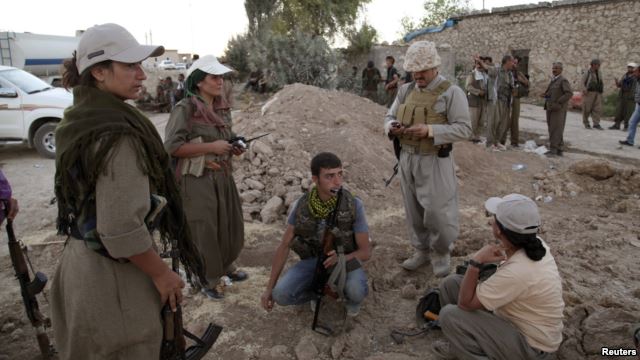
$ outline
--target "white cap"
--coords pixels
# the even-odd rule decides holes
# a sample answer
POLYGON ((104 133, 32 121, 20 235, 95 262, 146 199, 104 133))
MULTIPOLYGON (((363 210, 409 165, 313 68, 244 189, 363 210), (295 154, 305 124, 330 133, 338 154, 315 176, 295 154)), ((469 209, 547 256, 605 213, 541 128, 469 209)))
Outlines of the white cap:
POLYGON ((627 64, 627 67, 631 67, 635 68, 639 67, 638 63, 632 62, 631 62, 627 64))
POLYGON ((208 74, 217 75, 222 75, 229 72, 233 71, 233 70, 222 64, 212 55, 207 55, 201 58, 200 58, 193 63, 189 68, 187 72, 187 77, 189 77, 194 70, 198 69, 208 74))
POLYGON ((151 45, 140 45, 137 41, 126 29, 119 25, 111 23, 98 25, 88 28, 81 37, 77 47, 76 62, 77 67, 80 74, 92 65, 103 61, 110 60, 126 63, 136 63, 142 61, 151 56, 158 56, 164 53, 164 47, 151 45))
POLYGON ((417 41, 410 45, 406 53, 403 66, 404 70, 411 72, 418 72, 438 67, 441 63, 441 59, 438 54, 435 43, 428 41, 417 41))
POLYGON ((496 215, 496 219, 506 228, 520 234, 533 234, 537 233, 540 223, 540 217, 536 203, 526 196, 518 194, 510 194, 502 198, 496 197, 489 198, 485 203, 486 210, 496 215))

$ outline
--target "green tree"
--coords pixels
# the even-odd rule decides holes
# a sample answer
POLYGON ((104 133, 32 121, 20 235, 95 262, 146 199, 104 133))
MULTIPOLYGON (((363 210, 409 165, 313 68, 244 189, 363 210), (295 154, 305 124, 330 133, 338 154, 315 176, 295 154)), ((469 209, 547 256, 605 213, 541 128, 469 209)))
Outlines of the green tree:
POLYGON ((376 29, 366 23, 364 23, 358 30, 353 27, 345 31, 345 37, 349 44, 346 50, 346 54, 352 55, 368 53, 373 45, 378 42, 378 35, 376 29))
POLYGON ((278 33, 290 35, 298 31, 317 36, 332 36, 341 31, 345 30, 355 22, 360 7, 372 0, 249 0, 245 0, 245 7, 249 20, 250 32, 263 31, 268 28, 278 33))
POLYGON ((458 14, 462 13, 470 9, 469 0, 426 0, 423 6, 425 13, 423 17, 419 21, 415 22, 410 17, 405 17, 401 19, 402 35, 424 28, 429 27, 439 26, 452 16, 458 14))

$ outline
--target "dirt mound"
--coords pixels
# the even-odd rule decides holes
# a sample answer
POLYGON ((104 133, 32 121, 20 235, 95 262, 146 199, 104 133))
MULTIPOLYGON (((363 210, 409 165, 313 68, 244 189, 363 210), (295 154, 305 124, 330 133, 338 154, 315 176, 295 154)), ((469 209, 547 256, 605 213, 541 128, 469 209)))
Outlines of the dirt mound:
POLYGON ((235 176, 244 204, 245 219, 259 219, 268 224, 282 215, 294 200, 310 187, 310 177, 309 164, 312 157, 319 152, 327 151, 335 153, 342 159, 345 170, 346 187, 366 201, 371 197, 380 196, 384 186, 383 178, 388 177, 395 162, 390 143, 382 133, 382 119, 387 109, 366 99, 352 94, 299 84, 293 84, 285 87, 260 107, 255 106, 234 119, 234 130, 247 138, 265 133, 271 134, 250 144, 249 150, 237 164, 235 176))

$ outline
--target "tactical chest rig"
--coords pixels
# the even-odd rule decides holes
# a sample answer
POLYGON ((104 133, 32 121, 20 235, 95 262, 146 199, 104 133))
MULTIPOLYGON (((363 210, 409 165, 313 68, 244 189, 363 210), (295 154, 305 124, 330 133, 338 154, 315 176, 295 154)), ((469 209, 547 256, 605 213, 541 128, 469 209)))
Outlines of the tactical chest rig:
MULTIPOLYGON (((397 118, 403 126, 408 127, 413 125, 422 124, 432 125, 437 124, 446 124, 447 120, 446 116, 435 111, 434 106, 438 99, 452 84, 448 81, 444 81, 432 90, 420 90, 415 88, 415 83, 410 85, 409 93, 404 102, 398 107, 397 118)), ((431 155, 438 154, 441 149, 446 147, 450 147, 450 144, 438 145, 434 145, 434 139, 429 137, 420 139, 405 135, 400 135, 399 140, 403 150, 411 153, 425 155, 431 155)))

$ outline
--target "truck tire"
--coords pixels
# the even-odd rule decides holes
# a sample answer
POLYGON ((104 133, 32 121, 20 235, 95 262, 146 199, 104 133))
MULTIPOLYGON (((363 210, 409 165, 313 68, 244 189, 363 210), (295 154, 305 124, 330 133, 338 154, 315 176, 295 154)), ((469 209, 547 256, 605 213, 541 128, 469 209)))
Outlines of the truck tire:
POLYGON ((55 158, 55 152, 56 148, 55 143, 55 131, 57 124, 56 122, 48 122, 41 125, 36 131, 34 135, 33 142, 35 148, 40 155, 46 158, 55 158))

